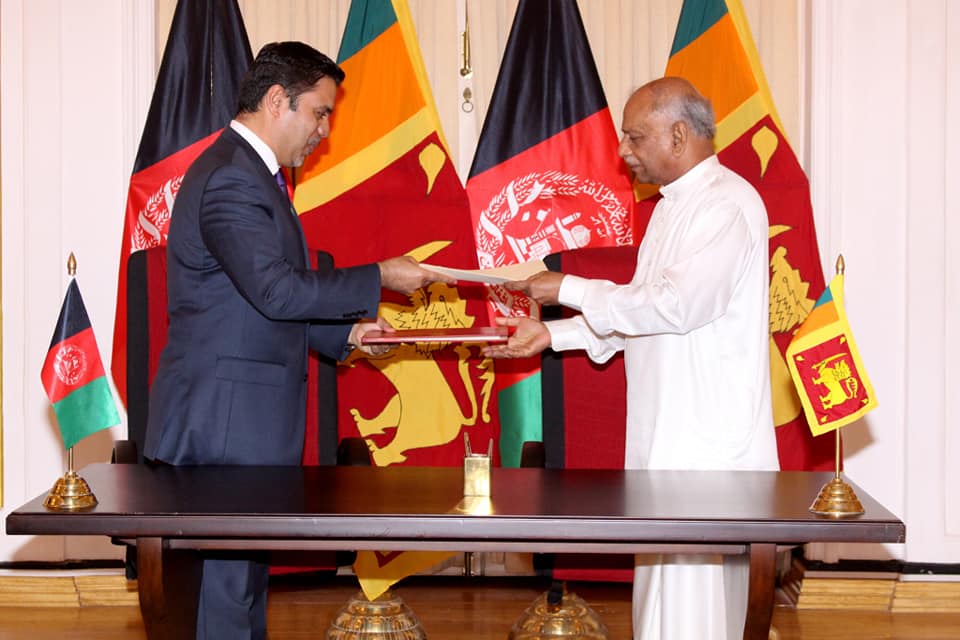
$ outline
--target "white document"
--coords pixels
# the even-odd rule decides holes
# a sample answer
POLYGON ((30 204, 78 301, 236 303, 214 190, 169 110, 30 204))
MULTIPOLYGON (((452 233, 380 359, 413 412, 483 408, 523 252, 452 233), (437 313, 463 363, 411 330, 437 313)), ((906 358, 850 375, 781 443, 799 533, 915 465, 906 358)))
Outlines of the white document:
POLYGON ((523 280, 539 272, 547 270, 545 263, 541 259, 528 262, 496 268, 477 270, 469 270, 452 268, 424 263, 419 263, 422 268, 454 277, 462 281, 477 282, 489 284, 502 284, 506 282, 523 280))

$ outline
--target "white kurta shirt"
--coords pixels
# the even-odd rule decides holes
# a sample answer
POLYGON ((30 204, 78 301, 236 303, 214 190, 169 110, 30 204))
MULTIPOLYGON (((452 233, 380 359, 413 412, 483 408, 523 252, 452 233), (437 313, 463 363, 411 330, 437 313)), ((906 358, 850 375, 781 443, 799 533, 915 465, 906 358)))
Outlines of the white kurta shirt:
POLYGON ((676 469, 743 469, 772 470, 779 469, 770 398, 768 315, 768 221, 764 204, 753 186, 710 156, 674 182, 661 187, 662 200, 657 204, 638 252, 636 272, 628 285, 565 275, 559 291, 559 303, 582 311, 580 316, 547 323, 554 350, 585 349, 592 360, 602 363, 624 348, 627 389, 627 415, 625 468, 676 469))

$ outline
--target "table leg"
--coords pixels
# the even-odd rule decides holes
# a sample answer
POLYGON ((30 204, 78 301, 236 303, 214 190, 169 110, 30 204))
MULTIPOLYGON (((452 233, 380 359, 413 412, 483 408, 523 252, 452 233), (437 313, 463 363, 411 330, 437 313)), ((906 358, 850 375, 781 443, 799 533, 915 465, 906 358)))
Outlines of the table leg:
POLYGON ((202 564, 202 558, 194 551, 167 549, 161 538, 137 538, 138 587, 140 607, 148 638, 191 638, 195 636, 202 564))
POLYGON ((743 636, 743 640, 768 640, 773 610, 776 554, 776 545, 771 543, 752 543, 750 547, 749 591, 748 596, 747 613, 743 636))

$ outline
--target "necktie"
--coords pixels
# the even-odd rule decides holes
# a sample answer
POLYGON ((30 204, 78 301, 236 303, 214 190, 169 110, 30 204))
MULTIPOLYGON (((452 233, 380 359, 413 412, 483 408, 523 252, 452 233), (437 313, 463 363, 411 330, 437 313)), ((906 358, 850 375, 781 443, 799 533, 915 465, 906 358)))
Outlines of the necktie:
POLYGON ((288 189, 283 170, 280 168, 274 176, 278 186, 289 202, 289 210, 300 232, 301 240, 303 247, 305 263, 309 265, 309 256, 307 252, 307 247, 299 217, 296 212, 290 199, 291 194, 288 189))
POLYGON ((280 168, 275 175, 276 181, 283 194, 289 198, 289 193, 287 187, 287 185, 283 171, 280 168))

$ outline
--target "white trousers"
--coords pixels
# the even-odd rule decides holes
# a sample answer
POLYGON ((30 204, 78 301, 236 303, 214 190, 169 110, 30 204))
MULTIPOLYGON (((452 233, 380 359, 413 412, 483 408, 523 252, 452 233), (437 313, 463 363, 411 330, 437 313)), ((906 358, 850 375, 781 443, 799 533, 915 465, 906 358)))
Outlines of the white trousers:
POLYGON ((633 640, 740 640, 743 634, 746 612, 749 581, 749 556, 743 555, 696 554, 653 554, 636 556, 633 598, 633 640))

